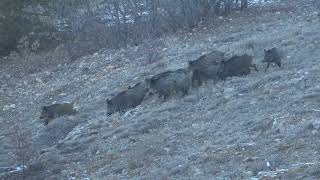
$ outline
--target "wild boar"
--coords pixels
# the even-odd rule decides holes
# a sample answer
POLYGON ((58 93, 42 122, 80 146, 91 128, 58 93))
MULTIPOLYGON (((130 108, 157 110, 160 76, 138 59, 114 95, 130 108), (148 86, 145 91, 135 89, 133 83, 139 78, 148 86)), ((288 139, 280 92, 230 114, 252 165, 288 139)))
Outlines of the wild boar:
POLYGON ((239 56, 236 56, 238 55, 232 57, 228 60, 227 61, 223 61, 222 64, 221 69, 219 73, 219 77, 222 79, 224 79, 228 77, 237 76, 242 76, 250 74, 251 70, 250 68, 254 68, 257 72, 258 70, 255 64, 253 64, 253 57, 246 54, 243 55, 239 56))
POLYGON ((124 112, 129 109, 134 108, 142 103, 143 100, 148 91, 148 89, 145 83, 144 82, 140 82, 138 83, 132 87, 130 85, 128 89, 119 93, 114 97, 110 99, 107 99, 107 114, 110 115, 116 112, 124 112))
POLYGON ((218 78, 218 72, 220 68, 221 64, 221 62, 225 60, 224 53, 219 51, 214 50, 208 54, 204 55, 193 61, 189 61, 189 69, 193 72, 192 75, 192 84, 194 87, 197 86, 201 86, 203 82, 205 82, 210 79, 217 80, 218 78))
POLYGON ((155 93, 158 93, 159 97, 159 98, 163 98, 165 100, 171 96, 181 91, 183 96, 187 94, 190 88, 191 84, 191 73, 189 70, 185 69, 177 69, 179 70, 171 71, 167 71, 156 75, 149 79, 146 79, 146 82, 151 91, 155 93))
POLYGON ((74 103, 62 103, 60 104, 55 104, 47 106, 44 106, 43 105, 41 114, 40 119, 44 119, 44 125, 48 125, 52 120, 58 117, 66 115, 73 115, 77 112, 74 109, 74 103))
POLYGON ((274 47, 274 48, 267 50, 264 49, 264 58, 262 62, 265 63, 267 63, 267 68, 266 66, 265 73, 269 67, 271 63, 273 63, 279 66, 280 68, 281 66, 281 59, 282 59, 284 55, 283 52, 274 47))

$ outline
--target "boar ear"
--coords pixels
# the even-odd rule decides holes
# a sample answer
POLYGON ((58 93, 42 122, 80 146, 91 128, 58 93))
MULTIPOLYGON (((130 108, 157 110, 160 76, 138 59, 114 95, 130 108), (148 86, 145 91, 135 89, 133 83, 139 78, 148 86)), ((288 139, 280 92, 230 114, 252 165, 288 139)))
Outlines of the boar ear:
POLYGON ((110 99, 108 99, 106 100, 109 105, 110 103, 110 99))

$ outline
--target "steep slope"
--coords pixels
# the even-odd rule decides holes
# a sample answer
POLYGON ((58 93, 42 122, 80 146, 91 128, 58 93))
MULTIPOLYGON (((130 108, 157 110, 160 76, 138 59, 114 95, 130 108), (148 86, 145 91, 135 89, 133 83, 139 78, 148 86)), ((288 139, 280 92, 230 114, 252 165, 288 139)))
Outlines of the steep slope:
POLYGON ((318 14, 313 1, 304 1, 290 1, 253 9, 246 13, 239 12, 216 22, 217 26, 211 29, 203 29, 198 32, 173 36, 136 47, 131 47, 117 51, 103 50, 91 56, 84 57, 71 64, 64 65, 22 78, 15 78, 8 66, 1 69, 0 110, 1 130, 3 134, 0 138, 0 166, 10 166, 14 163, 10 147, 10 139, 5 136, 14 123, 18 122, 33 132, 35 150, 46 149, 39 158, 49 171, 42 174, 35 174, 31 179, 46 177, 46 179, 224 179, 320 179, 319 149, 320 121, 319 117, 320 85, 319 59, 320 55, 320 23, 318 14), (225 82, 210 83, 192 91, 185 98, 175 97, 163 103, 155 97, 149 98, 136 108, 124 114, 107 115, 105 99, 122 89, 158 72, 187 66, 188 60, 193 60, 213 49, 226 51, 228 55, 248 53, 253 55, 260 71, 245 77, 228 78, 225 82), (40 107, 54 101, 75 101, 79 113, 75 116, 59 118, 50 127, 44 127, 38 119, 40 112, 40 107), (270 48, 275 46, 284 49, 287 57, 283 62, 283 68, 272 66, 267 72, 263 72, 265 65, 261 63, 264 48, 270 48), (148 46, 155 46, 153 53, 148 52, 148 46))

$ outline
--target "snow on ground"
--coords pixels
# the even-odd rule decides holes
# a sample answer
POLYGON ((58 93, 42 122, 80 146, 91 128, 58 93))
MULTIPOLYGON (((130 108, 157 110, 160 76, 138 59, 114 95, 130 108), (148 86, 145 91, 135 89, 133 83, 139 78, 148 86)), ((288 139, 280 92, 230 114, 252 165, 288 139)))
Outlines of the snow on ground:
MULTIPOLYGON (((38 161, 45 166, 45 172, 35 168, 29 179, 191 179, 287 179, 320 179, 319 148, 320 122, 319 117, 320 81, 319 62, 320 52, 319 17, 314 16, 316 9, 312 6, 296 6, 296 3, 310 3, 310 1, 290 1, 289 7, 263 11, 237 14, 232 19, 207 31, 181 34, 150 42, 158 47, 159 58, 152 62, 148 62, 146 45, 118 50, 104 50, 89 56, 83 57, 73 63, 18 78, 12 75, 12 66, 1 69, 0 81, 6 83, 0 87, 1 105, 0 109, 1 131, 6 133, 15 121, 21 122, 34 133, 34 148, 42 153, 38 161), (170 69, 186 67, 188 61, 193 60, 214 48, 231 54, 252 53, 260 71, 244 77, 229 78, 224 82, 211 82, 199 88, 192 89, 186 97, 174 97, 164 103, 154 96, 146 100, 139 106, 124 114, 116 113, 110 116, 106 115, 106 99, 121 90, 142 80, 147 76, 170 69), (58 118, 45 128, 38 119, 41 107, 54 101, 75 101, 78 108, 78 115, 58 118), (274 47, 284 48, 288 58, 283 60, 283 67, 272 66, 268 71, 264 72, 265 65, 261 61, 263 57, 263 49, 274 47), (254 47, 253 52, 246 47, 254 47)), ((0 166, 5 167, 15 164, 9 147, 10 139, 0 138, 0 166)))

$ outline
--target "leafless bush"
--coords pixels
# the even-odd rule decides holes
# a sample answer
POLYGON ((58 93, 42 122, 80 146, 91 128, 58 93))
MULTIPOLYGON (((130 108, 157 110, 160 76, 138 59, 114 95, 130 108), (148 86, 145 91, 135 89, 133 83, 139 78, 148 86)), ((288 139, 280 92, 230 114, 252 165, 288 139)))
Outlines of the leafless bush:
MULTIPOLYGON (((76 0, 64 1, 66 0, 50 0, 41 3, 33 0, 32 3, 21 4, 21 7, 33 5, 35 11, 39 4, 44 8, 46 13, 28 12, 23 12, 23 8, 21 8, 22 14, 29 18, 36 16, 39 20, 47 19, 46 23, 51 21, 58 32, 68 32, 72 34, 72 38, 63 38, 62 42, 56 41, 49 36, 40 37, 24 45, 29 47, 30 50, 35 51, 43 49, 47 49, 46 45, 50 45, 49 49, 54 49, 61 43, 71 44, 73 55, 72 59, 83 56, 82 52, 87 55, 102 48, 117 48, 129 45, 138 45, 146 39, 160 38, 159 37, 169 33, 174 33, 182 29, 187 31, 191 31, 200 24, 212 24, 214 17, 227 14, 236 9, 245 9, 248 5, 248 0, 152 0, 96 0, 92 1, 76 0), (83 44, 88 51, 83 51, 83 44)), ((44 28, 34 35, 48 31, 44 28)))
POLYGON ((152 47, 149 49, 148 48, 147 54, 147 58, 146 56, 147 60, 147 64, 151 64, 155 62, 160 61, 158 60, 162 58, 161 57, 160 54, 156 48, 152 47))
POLYGON ((25 169, 28 165, 28 163, 32 160, 34 156, 34 152, 32 148, 32 142, 31 135, 31 131, 27 130, 23 128, 21 123, 17 123, 13 128, 13 132, 11 135, 12 151, 16 159, 18 165, 21 170, 22 168, 22 175, 25 176, 25 169))
POLYGON ((98 49, 102 47, 117 48, 128 45, 136 45, 149 38, 157 38, 168 33, 176 32, 181 29, 191 30, 199 24, 204 22, 211 23, 213 18, 217 15, 222 15, 230 13, 233 9, 242 9, 248 7, 248 0, 182 0, 178 1, 174 0, 103 0, 98 3, 82 2, 76 3, 72 1, 69 3, 63 2, 55 4, 57 14, 59 14, 61 21, 65 23, 68 30, 79 36, 84 36, 88 37, 99 45, 92 49, 98 49), (82 13, 77 13, 76 7, 82 9, 82 13))

